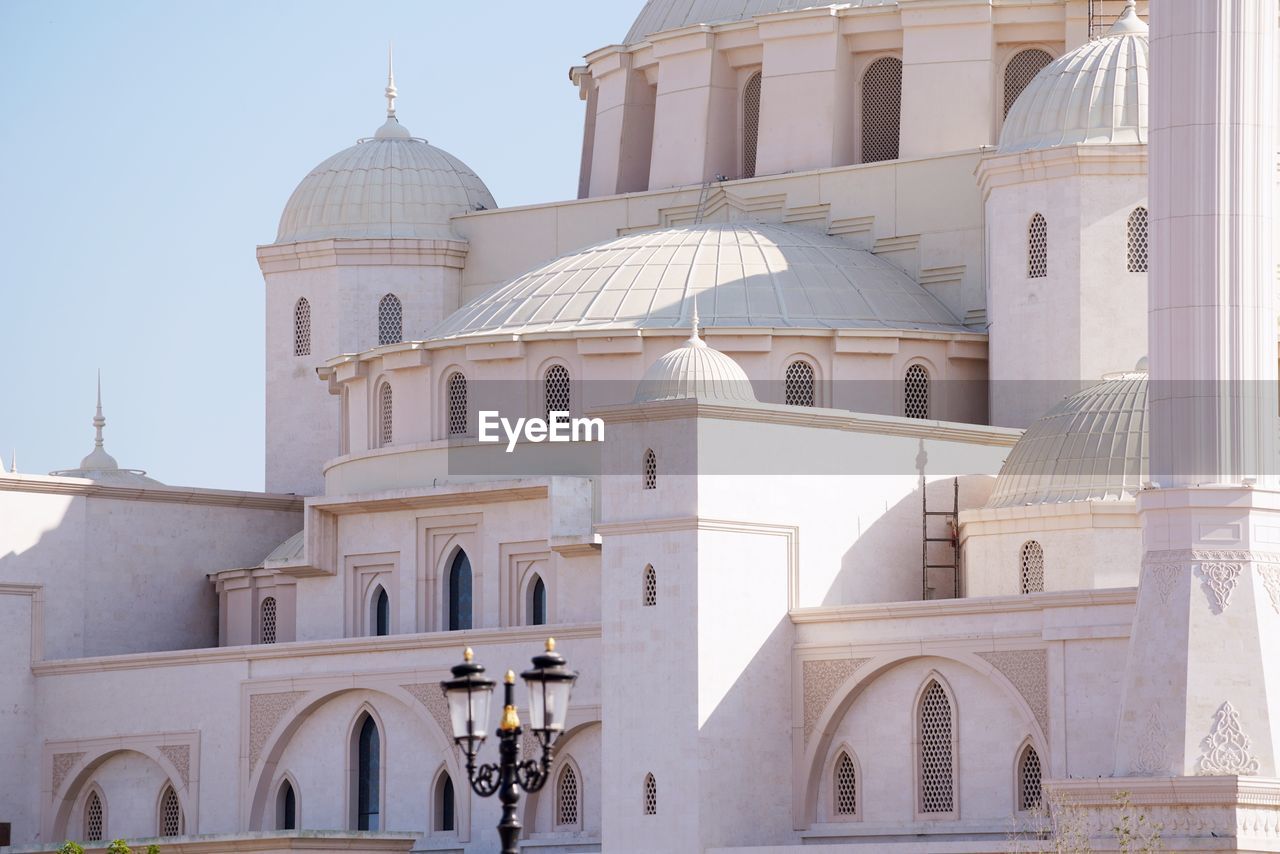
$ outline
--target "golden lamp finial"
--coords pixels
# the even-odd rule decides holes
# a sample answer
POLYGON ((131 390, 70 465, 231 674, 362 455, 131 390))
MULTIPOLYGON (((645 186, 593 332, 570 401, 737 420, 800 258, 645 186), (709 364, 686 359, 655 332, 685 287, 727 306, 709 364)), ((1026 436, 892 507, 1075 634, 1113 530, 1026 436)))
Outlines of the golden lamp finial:
POLYGON ((504 683, 508 685, 515 685, 515 674, 513 670, 508 670, 504 677, 504 683))
POLYGON ((473 661, 474 655, 473 650, 469 647, 464 649, 463 657, 465 662, 469 663, 473 661))
POLYGON ((546 641, 545 648, 547 652, 555 652, 556 642, 554 637, 549 637, 546 641))

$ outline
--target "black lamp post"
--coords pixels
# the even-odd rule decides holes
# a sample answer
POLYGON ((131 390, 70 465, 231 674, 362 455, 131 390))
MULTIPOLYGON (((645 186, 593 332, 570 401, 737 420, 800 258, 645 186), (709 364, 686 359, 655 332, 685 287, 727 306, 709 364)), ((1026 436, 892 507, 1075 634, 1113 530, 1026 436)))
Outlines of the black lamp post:
POLYGON ((554 743, 564 729, 570 694, 578 673, 565 670, 564 657, 555 652, 555 641, 550 637, 546 643, 546 652, 533 658, 533 667, 520 675, 529 689, 530 729, 536 736, 541 749, 540 759, 520 759, 520 737, 523 731, 517 713, 514 694, 515 673, 509 670, 504 677, 504 706, 498 729, 499 744, 499 763, 476 766, 475 758, 487 735, 486 727, 495 683, 483 676, 485 668, 474 662, 471 648, 465 650, 463 663, 452 668, 453 679, 441 683, 448 702, 455 742, 464 752, 468 777, 472 789, 483 798, 497 794, 503 805, 502 819, 498 826, 503 854, 518 854, 517 844, 521 825, 516 815, 521 791, 536 792, 542 788, 549 775, 554 743))

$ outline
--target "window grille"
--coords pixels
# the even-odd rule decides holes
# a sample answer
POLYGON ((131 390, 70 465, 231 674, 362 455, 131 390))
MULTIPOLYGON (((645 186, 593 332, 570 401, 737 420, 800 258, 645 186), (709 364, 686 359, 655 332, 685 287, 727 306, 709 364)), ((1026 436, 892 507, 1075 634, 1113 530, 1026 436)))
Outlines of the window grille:
POLYGON ((101 799, 97 791, 93 791, 89 795, 85 805, 84 822, 84 841, 100 841, 104 839, 104 811, 101 799))
POLYGON ((181 836, 183 831, 183 818, 180 804, 177 795, 171 785, 166 785, 160 801, 158 835, 164 837, 181 836))
POLYGON ((760 72, 755 72, 748 80, 744 88, 743 99, 742 156, 742 177, 747 178, 755 177, 761 97, 762 77, 760 72))
POLYGON ((571 385, 569 371, 562 365, 557 364, 549 367, 544 374, 544 394, 546 418, 550 420, 552 412, 571 412, 571 385))
POLYGON ((295 305, 294 318, 294 356, 307 356, 311 354, 311 317, 309 301, 304 297, 298 299, 295 305))
POLYGON ((393 395, 392 388, 389 382, 383 382, 379 388, 378 399, 379 406, 378 415, 378 428, 379 447, 387 447, 393 444, 393 395))
POLYGON ((1044 592, 1044 553, 1041 545, 1035 541, 1029 541, 1022 546, 1020 556, 1020 588, 1022 594, 1044 592))
POLYGON ((867 69, 862 78, 862 162, 867 163, 898 159, 899 152, 902 70, 902 61, 896 57, 883 57, 873 62, 867 69))
POLYGON ((643 488, 647 490, 656 489, 657 470, 656 455, 652 449, 647 449, 644 454, 643 461, 643 488))
POLYGON ((1009 112, 1016 100, 1040 71, 1052 61, 1052 56, 1042 49, 1026 49, 1015 54, 1004 68, 1004 104, 1003 115, 1007 118, 1009 112))
POLYGON ((657 590, 656 573, 652 565, 647 565, 644 570, 643 577, 642 600, 642 604, 647 607, 656 605, 657 597, 657 590))
POLYGON ((261 607, 261 644, 275 644, 277 639, 277 603, 275 597, 267 597, 262 600, 261 607))
POLYGON ((449 436, 458 436, 466 434, 468 425, 468 397, 467 378, 460 372, 455 372, 449 378, 447 384, 447 427, 449 436))
POLYGON ((657 815, 657 790, 656 781, 652 773, 647 773, 644 779, 644 785, 643 806, 645 815, 657 815))
POLYGON ((953 718, 950 700, 937 680, 931 680, 920 700, 918 727, 920 792, 920 813, 949 813, 954 811, 953 786, 953 718))
POLYGON ((384 345, 398 343, 403 340, 403 308, 400 300, 395 294, 386 294, 380 300, 378 306, 378 345, 384 345))
POLYGON ((381 782, 380 765, 381 758, 380 745, 380 735, 375 721, 366 713, 357 735, 356 751, 357 755, 356 830, 370 830, 375 831, 380 829, 380 786, 381 782))
POLYGON ((1127 267, 1129 272, 1140 273, 1148 273, 1149 261, 1149 216, 1148 209, 1144 207, 1138 207, 1129 215, 1127 230, 1127 267))
POLYGON ((786 405, 812 407, 816 405, 815 392, 814 371, 812 365, 803 360, 795 360, 787 367, 785 373, 785 390, 784 401, 786 405))
POLYGON ((904 376, 904 415, 909 418, 926 419, 930 418, 930 381, 928 373, 925 367, 917 364, 909 366, 904 376))
POLYGON ((1048 277, 1048 247, 1047 224, 1045 217, 1038 212, 1031 218, 1028 234, 1028 278, 1035 278, 1048 277))
POLYGON ((853 761, 847 753, 842 751, 837 759, 834 771, 834 796, 835 814, 840 815, 856 815, 857 811, 856 776, 856 769, 853 761))
POLYGON ((1024 811, 1034 810, 1040 808, 1042 801, 1042 777, 1041 764, 1037 753, 1033 746, 1027 745, 1021 755, 1018 768, 1019 810, 1024 811))
POLYGON ((560 773, 557 785, 556 818, 557 825, 566 826, 573 826, 579 823, 580 806, 579 795, 579 784, 577 775, 572 766, 566 764, 560 773))

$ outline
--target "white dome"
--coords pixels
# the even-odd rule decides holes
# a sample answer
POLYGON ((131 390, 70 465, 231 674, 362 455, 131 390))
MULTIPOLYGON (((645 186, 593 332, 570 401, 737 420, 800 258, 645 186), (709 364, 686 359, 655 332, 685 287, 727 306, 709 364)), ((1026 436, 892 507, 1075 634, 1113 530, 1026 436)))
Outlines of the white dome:
POLYGON ((969 332, 949 310, 909 276, 874 254, 817 231, 778 225, 735 223, 667 228, 613 239, 561 257, 469 302, 431 331, 429 338, 507 336, 674 327, 688 322, 687 300, 695 296, 704 326, 727 327, 920 330, 969 332))
POLYGON ((1026 431, 1014 446, 997 479, 988 507, 1008 507, 1090 500, 1115 500, 1133 498, 1149 478, 1148 421, 1147 408, 1148 374, 1136 371, 1108 376, 1105 380, 1065 399, 1026 431))
POLYGON ((460 160, 421 139, 414 138, 392 117, 374 135, 318 164, 301 182, 288 200, 281 217, 276 243, 332 238, 390 238, 459 239, 450 226, 450 218, 463 212, 496 207, 496 203, 481 179, 460 160))
POLYGON ((633 44, 642 41, 651 34, 694 24, 710 24, 745 20, 754 16, 777 12, 835 5, 870 6, 895 5, 897 0, 848 0, 842 3, 824 3, 813 0, 648 0, 628 32, 624 44, 633 44))
POLYGON ((634 399, 636 403, 685 399, 716 400, 730 402, 757 402, 750 381, 741 367, 729 356, 705 344, 697 334, 695 317, 694 330, 689 340, 681 346, 663 355, 652 364, 641 379, 634 399))
POLYGON ((1069 52, 1043 68, 1016 100, 1004 123, 998 148, 1001 154, 1078 144, 1145 144, 1148 139, 1148 80, 1149 58, 1148 28, 1131 4, 1106 36, 1069 52))

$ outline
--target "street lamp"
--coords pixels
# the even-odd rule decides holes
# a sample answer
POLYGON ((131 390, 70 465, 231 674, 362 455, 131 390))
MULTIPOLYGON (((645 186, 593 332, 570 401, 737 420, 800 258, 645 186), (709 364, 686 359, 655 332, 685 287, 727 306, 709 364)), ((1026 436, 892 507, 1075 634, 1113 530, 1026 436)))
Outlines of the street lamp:
POLYGON ((514 693, 515 673, 508 670, 504 679, 504 706, 498 729, 500 762, 476 765, 476 756, 488 733, 486 727, 495 683, 483 676, 485 668, 474 661, 471 648, 464 650, 464 662, 452 668, 453 679, 441 683, 448 703, 455 742, 465 754, 468 779, 473 790, 483 798, 497 794, 503 805, 502 819, 498 826, 503 854, 518 854, 517 844, 521 825, 517 817, 521 789, 532 793, 541 789, 549 776, 554 744, 564 729, 570 695, 578 673, 565 670, 565 659, 555 651, 555 639, 548 638, 545 653, 532 658, 533 667, 520 675, 528 687, 530 727, 541 748, 541 758, 520 760, 520 736, 523 732, 516 709, 514 693))

